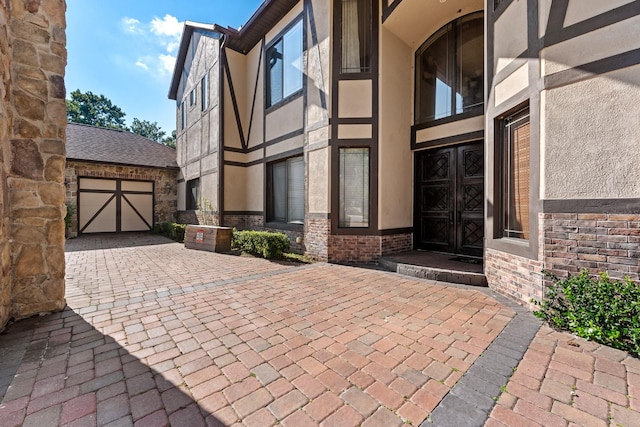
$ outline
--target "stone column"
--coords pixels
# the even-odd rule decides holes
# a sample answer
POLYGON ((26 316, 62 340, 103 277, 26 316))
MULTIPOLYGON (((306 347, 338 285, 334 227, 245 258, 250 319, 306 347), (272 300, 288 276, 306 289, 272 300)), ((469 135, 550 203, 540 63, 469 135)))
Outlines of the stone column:
MULTIPOLYGON (((66 213, 64 182, 66 114, 64 76, 66 63, 65 0, 10 0, 2 3, 0 17, 8 24, 0 26, 7 34, 1 39, 9 41, 5 46, 0 42, 2 53, 2 67, 10 73, 3 73, 3 92, 0 109, 0 133, 3 152, 4 196, 2 224, 8 225, 0 235, 0 251, 9 240, 9 269, 3 271, 2 296, 6 296, 6 281, 10 288, 9 317, 20 318, 64 308, 64 217, 66 213)), ((0 329, 6 322, 7 316, 0 318, 0 329)), ((6 301, 2 300, 0 306, 6 307, 6 301)))

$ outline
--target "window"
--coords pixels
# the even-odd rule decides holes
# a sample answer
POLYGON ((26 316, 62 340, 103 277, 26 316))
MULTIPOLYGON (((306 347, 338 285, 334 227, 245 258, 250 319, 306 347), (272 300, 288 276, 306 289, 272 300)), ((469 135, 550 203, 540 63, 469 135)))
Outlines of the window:
POLYGON ((339 157, 339 227, 369 227, 369 148, 340 148, 339 157))
POLYGON ((268 169, 269 179, 268 221, 299 224, 304 224, 304 161, 302 156, 270 164, 268 169))
POLYGON ((209 104, 209 91, 208 74, 209 73, 205 74, 201 81, 201 110, 204 111, 208 108, 209 104))
POLYGON ((181 102, 180 110, 181 114, 181 130, 185 129, 186 125, 186 111, 184 102, 181 102))
POLYGON ((371 4, 371 0, 341 0, 342 22, 341 30, 342 32, 341 45, 342 52, 341 73, 350 73, 371 72, 372 21, 371 4))
POLYGON ((502 132, 501 150, 502 170, 501 182, 502 196, 502 237, 522 239, 529 239, 530 234, 529 219, 530 179, 530 132, 529 109, 527 107, 498 121, 502 132))
POLYGON ((197 210, 200 198, 200 187, 199 178, 187 181, 186 204, 186 210, 197 210))
POLYGON ((481 109, 484 102, 484 26, 482 12, 465 16, 445 26, 428 39, 416 53, 416 92, 415 119, 416 123, 422 123, 464 113, 477 108, 481 109))
POLYGON ((298 21, 280 38, 275 41, 267 50, 266 56, 267 76, 267 107, 272 106, 280 102, 284 99, 302 89, 302 61, 303 45, 302 21, 298 21))
POLYGON ((192 89, 189 95, 189 106, 191 107, 195 105, 196 103, 196 88, 192 89))

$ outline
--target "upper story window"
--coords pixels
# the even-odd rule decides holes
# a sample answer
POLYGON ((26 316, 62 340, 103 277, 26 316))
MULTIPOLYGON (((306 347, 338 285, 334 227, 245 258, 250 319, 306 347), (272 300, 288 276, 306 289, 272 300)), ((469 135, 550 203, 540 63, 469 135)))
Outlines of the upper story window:
POLYGON ((416 80, 415 123, 423 123, 468 112, 477 109, 481 110, 484 102, 484 25, 482 12, 477 12, 457 19, 439 30, 423 44, 416 53, 416 80))
POLYGON ((341 0, 341 15, 342 19, 341 28, 342 33, 341 44, 342 55, 341 62, 341 73, 358 73, 371 71, 372 21, 371 0, 341 0))
POLYGON ((192 107, 196 104, 196 88, 192 89, 189 95, 189 106, 192 107))
POLYGON ((209 104, 209 90, 208 73, 203 76, 203 77, 201 81, 201 110, 204 111, 208 108, 209 104))
POLYGON ((302 81, 303 29, 302 20, 299 20, 285 32, 282 36, 277 39, 267 48, 266 55, 267 83, 267 107, 273 106, 302 89, 302 81))

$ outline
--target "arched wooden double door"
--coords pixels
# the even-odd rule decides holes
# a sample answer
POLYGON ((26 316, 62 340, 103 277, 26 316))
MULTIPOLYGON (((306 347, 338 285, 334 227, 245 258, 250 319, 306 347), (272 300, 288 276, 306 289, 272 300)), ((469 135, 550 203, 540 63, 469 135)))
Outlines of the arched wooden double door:
POLYGON ((482 256, 484 231, 484 150, 482 141, 423 151, 415 153, 415 182, 414 242, 416 248, 473 256, 482 256))

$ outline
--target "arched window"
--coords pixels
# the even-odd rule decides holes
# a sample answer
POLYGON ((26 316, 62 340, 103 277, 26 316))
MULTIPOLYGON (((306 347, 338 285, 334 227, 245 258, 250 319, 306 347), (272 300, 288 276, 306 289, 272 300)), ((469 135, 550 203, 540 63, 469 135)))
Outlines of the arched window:
POLYGON ((416 53, 416 79, 415 124, 423 123, 476 110, 481 114, 484 100, 484 29, 482 12, 477 12, 460 18, 448 24, 439 30, 424 43, 416 53))

